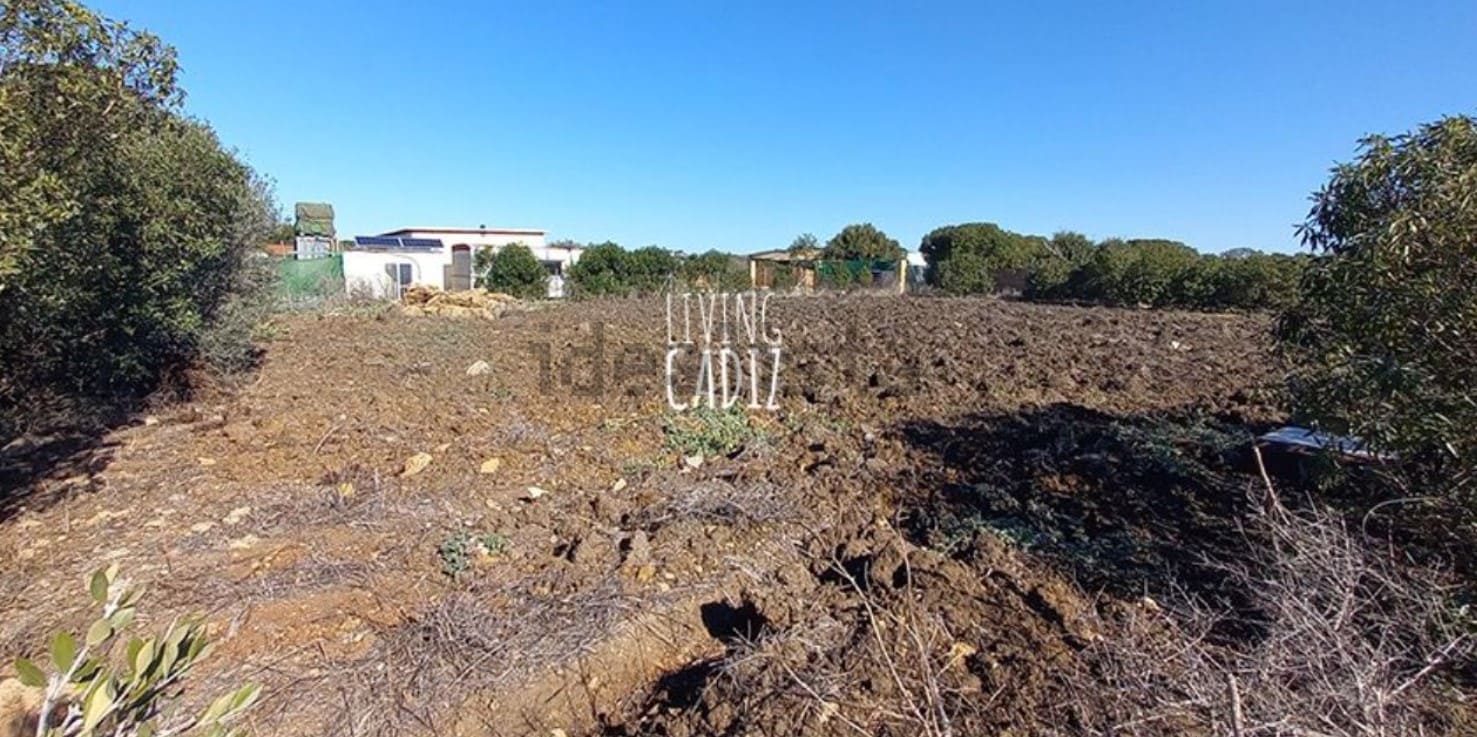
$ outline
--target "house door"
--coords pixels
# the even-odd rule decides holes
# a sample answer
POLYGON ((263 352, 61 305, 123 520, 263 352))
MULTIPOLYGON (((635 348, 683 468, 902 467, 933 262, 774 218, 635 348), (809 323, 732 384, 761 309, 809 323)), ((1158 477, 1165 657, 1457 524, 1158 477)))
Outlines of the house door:
POLYGON ((401 299, 405 290, 412 285, 412 264, 403 263, 390 263, 385 265, 385 270, 390 279, 390 288, 388 296, 397 300, 401 299))

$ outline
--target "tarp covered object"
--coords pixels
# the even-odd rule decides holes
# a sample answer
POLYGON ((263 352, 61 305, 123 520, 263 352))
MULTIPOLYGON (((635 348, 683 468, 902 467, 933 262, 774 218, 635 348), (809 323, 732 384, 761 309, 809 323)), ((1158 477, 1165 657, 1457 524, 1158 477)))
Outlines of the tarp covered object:
POLYGON ((302 236, 320 236, 333 238, 336 234, 333 223, 334 217, 334 211, 332 205, 327 203, 298 202, 295 206, 295 226, 296 234, 302 236))

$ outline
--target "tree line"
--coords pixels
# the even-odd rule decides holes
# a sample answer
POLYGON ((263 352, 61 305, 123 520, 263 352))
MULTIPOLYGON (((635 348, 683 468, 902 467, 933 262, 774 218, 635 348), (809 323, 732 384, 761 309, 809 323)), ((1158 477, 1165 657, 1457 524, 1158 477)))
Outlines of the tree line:
POLYGON ((1204 254, 1181 242, 1161 239, 1107 239, 1096 243, 1080 233, 1065 231, 1047 237, 1010 232, 992 223, 968 223, 937 228, 923 238, 920 249, 928 263, 926 281, 949 294, 978 294, 1014 290, 1033 300, 1085 302, 1121 306, 1175 307, 1197 309, 1280 309, 1295 301, 1300 275, 1309 258, 1239 249, 1218 255, 1204 254))

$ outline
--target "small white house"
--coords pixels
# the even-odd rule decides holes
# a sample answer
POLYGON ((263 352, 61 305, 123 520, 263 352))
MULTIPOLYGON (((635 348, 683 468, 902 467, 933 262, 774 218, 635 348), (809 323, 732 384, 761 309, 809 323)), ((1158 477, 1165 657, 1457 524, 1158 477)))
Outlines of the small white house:
POLYGON ((549 297, 562 297, 564 275, 578 259, 582 248, 546 245, 545 231, 533 229, 414 227, 395 230, 376 236, 356 236, 354 248, 343 252, 345 284, 350 293, 366 291, 377 297, 396 298, 410 286, 424 285, 453 290, 470 288, 475 280, 471 272, 475 252, 520 243, 528 247, 550 273, 549 297))

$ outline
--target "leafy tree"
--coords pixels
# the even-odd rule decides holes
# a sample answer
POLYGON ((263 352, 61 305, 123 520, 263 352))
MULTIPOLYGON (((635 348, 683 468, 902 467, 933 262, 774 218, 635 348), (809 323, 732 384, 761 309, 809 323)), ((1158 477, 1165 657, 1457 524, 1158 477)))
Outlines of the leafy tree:
POLYGON ((1076 296, 1073 290, 1073 276, 1080 272, 1070 262, 1060 258, 1051 258, 1038 263, 1029 271, 1024 296, 1029 299, 1044 300, 1070 299, 1076 296))
POLYGON ((679 262, 669 250, 654 245, 634 250, 627 255, 626 261, 625 282, 630 290, 642 294, 652 294, 661 293, 670 279, 674 277, 679 269, 679 262))
POLYGON ((1279 341, 1297 367, 1291 383, 1297 410, 1305 418, 1329 430, 1356 434, 1378 448, 1402 453, 1408 460, 1423 461, 1450 490, 1471 494, 1477 474, 1477 394, 1477 263, 1477 120, 1466 116, 1445 118, 1393 137, 1374 135, 1361 140, 1356 160, 1334 167, 1330 181, 1313 196, 1313 206, 1299 234, 1315 256, 1303 273, 1299 300, 1281 316, 1279 341))
POLYGON ((1057 231, 1046 243, 1046 251, 1058 260, 1066 263, 1074 268, 1083 264, 1090 260, 1096 249, 1096 244, 1086 236, 1080 233, 1072 231, 1057 231))
POLYGON ((619 245, 609 241, 587 247, 581 254, 579 260, 570 268, 569 279, 575 295, 586 296, 627 295, 630 289, 626 281, 628 253, 619 245))
POLYGON ((688 257, 683 264, 683 274, 688 283, 720 291, 737 291, 749 288, 749 273, 742 261, 729 254, 714 250, 710 250, 702 254, 688 257))
POLYGON ((848 225, 828 241, 822 253, 822 258, 830 260, 881 260, 894 261, 904 258, 905 252, 897 241, 889 237, 870 223, 848 225))
POLYGON ((512 243, 495 250, 491 248, 480 249, 475 256, 475 266, 478 286, 493 291, 501 292, 524 299, 541 299, 548 295, 548 272, 534 255, 529 247, 522 243, 512 243))
POLYGON ((803 233, 795 238, 787 248, 788 253, 794 257, 803 257, 809 254, 820 252, 822 247, 816 236, 810 233, 803 233))
POLYGON ((283 243, 290 244, 295 242, 296 233, 295 226, 289 222, 279 222, 273 226, 271 231, 268 236, 269 243, 283 243))
POLYGON ((1244 255, 1223 254, 1219 257, 1203 257, 1219 265, 1213 291, 1206 304, 1200 306, 1223 308, 1280 310, 1290 306, 1296 301, 1299 281, 1304 267, 1308 261, 1307 257, 1276 254, 1265 254, 1253 251, 1244 255))
POLYGON ((1116 305, 1168 306, 1174 304, 1177 297, 1174 284, 1193 269, 1199 256, 1195 250, 1180 242, 1158 239, 1119 240, 1111 238, 1096 249, 1091 260, 1083 267, 1082 286, 1088 298, 1116 305))
POLYGON ((279 219, 267 185, 219 144, 212 130, 181 115, 174 51, 155 37, 61 0, 14 0, 0 6, 0 251, 0 399, 0 434, 37 420, 34 408, 56 409, 72 420, 121 407, 157 386, 164 375, 199 358, 202 343, 232 302, 259 282, 249 277, 247 264, 279 219))
POLYGON ((994 276, 984 256, 976 251, 960 251, 939 262, 930 262, 925 277, 950 294, 960 295, 973 294, 986 294, 994 291, 994 276))
POLYGON ((1047 241, 1037 236, 1028 236, 1005 230, 992 223, 975 222, 941 227, 924 236, 919 248, 928 263, 927 277, 929 281, 954 294, 982 293, 993 292, 1004 276, 1011 272, 1022 273, 1049 256, 1047 241))

